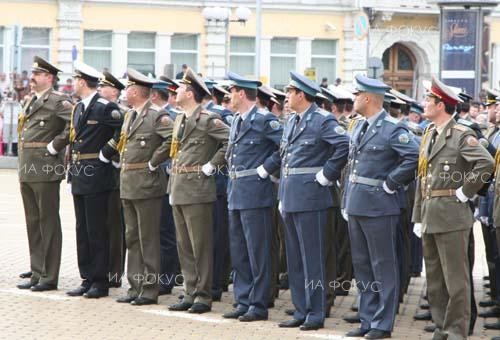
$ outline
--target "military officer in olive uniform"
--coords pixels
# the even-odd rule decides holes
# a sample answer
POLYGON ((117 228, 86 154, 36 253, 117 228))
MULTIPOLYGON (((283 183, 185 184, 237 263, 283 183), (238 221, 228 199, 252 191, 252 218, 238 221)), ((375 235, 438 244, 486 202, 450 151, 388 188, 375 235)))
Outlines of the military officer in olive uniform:
POLYGON ((137 306, 143 305, 156 304, 158 298, 161 268, 160 263, 160 219, 162 198, 166 189, 164 174, 159 167, 169 156, 173 123, 166 112, 149 101, 152 86, 156 81, 147 77, 133 69, 128 69, 127 103, 133 108, 127 113, 123 124, 118 148, 121 154, 121 165, 120 188, 126 227, 126 241, 128 253, 127 275, 130 286, 127 296, 118 298, 116 302, 127 303, 137 306))
POLYGON ((271 174, 281 167, 279 194, 280 208, 285 225, 285 235, 289 282, 293 303, 296 309, 292 319, 280 323, 279 327, 298 327, 305 331, 323 328, 326 308, 325 301, 325 260, 324 242, 325 228, 328 221, 328 210, 334 203, 328 186, 340 178, 341 171, 347 161, 348 145, 349 139, 344 129, 338 125, 336 118, 330 113, 319 108, 314 102, 316 94, 321 91, 318 85, 296 72, 290 71, 291 81, 287 88, 287 96, 291 109, 297 112, 289 118, 285 127, 280 150, 273 154, 271 161, 266 161, 262 169, 271 174))
POLYGON ((30 281, 17 285, 21 289, 30 289, 34 291, 41 291, 57 289, 61 256, 62 238, 61 226, 59 214, 59 194, 60 182, 65 176, 65 170, 63 160, 65 147, 68 143, 70 115, 72 107, 69 97, 52 89, 52 85, 60 70, 40 57, 35 56, 31 74, 30 85, 35 94, 26 103, 19 118, 18 129, 19 136, 18 149, 18 173, 26 220, 30 257, 30 263, 32 274, 30 281))
MULTIPOLYGON (((112 164, 115 168, 114 171, 116 172, 114 190, 111 190, 109 197, 108 223, 110 251, 109 264, 110 267, 109 274, 110 287, 120 287, 122 277, 124 270, 126 245, 125 244, 125 227, 119 189, 119 152, 112 157, 112 164)), ((117 104, 123 121, 123 117, 128 110, 128 108, 118 103, 119 98, 121 91, 126 88, 118 79, 108 72, 104 70, 103 76, 99 81, 98 93, 101 97, 117 104)), ((116 149, 120 133, 118 130, 118 140, 116 137, 109 141, 110 146, 116 149)))
POLYGON ((231 256, 234 272, 234 289, 235 301, 239 304, 234 311, 222 315, 226 318, 237 318, 241 321, 248 322, 267 319, 269 295, 271 283, 271 246, 272 230, 273 184, 267 174, 259 170, 279 147, 282 134, 282 127, 277 118, 267 110, 258 109, 256 105, 257 91, 262 82, 244 78, 234 72, 229 72, 227 78, 232 81, 230 88, 232 105, 239 112, 231 130, 229 148, 226 156, 229 168, 228 198, 231 256))
POLYGON ((204 110, 201 104, 204 97, 210 93, 202 79, 188 68, 177 91, 177 101, 184 112, 178 115, 174 124, 173 138, 171 150, 172 164, 172 170, 168 186, 168 191, 173 210, 178 246, 178 250, 184 282, 185 293, 182 301, 169 307, 173 311, 188 311, 192 313, 204 313, 211 310, 212 296, 211 292, 213 263, 213 203, 216 199, 216 188, 213 176, 225 163, 224 156, 227 150, 229 131, 229 127, 223 123, 218 115, 204 110))
POLYGON ((428 297, 433 320, 436 325, 433 339, 465 339, 468 335, 471 310, 470 289, 470 277, 468 251, 469 239, 473 222, 473 214, 469 206, 469 201, 492 175, 494 163, 492 158, 484 147, 478 142, 474 131, 458 123, 452 118, 457 103, 461 101, 450 88, 434 77, 431 86, 428 90, 425 103, 425 115, 434 123, 427 130, 421 142, 418 171, 419 179, 412 221, 416 222, 415 229, 421 229, 427 280, 428 297))
POLYGON ((89 298, 98 298, 108 295, 109 283, 109 230, 107 222, 110 192, 116 189, 116 173, 110 159, 117 153, 116 147, 123 118, 117 105, 101 97, 97 92, 98 79, 103 75, 91 67, 79 61, 75 61, 74 66, 75 92, 82 100, 76 104, 72 114, 69 140, 71 164, 69 170, 69 179, 75 207, 78 266, 83 283, 77 288, 66 293, 71 296, 83 296, 89 298))
POLYGON ((358 75, 355 77, 357 84, 354 105, 354 110, 364 116, 366 120, 358 124, 352 135, 349 154, 349 174, 344 194, 345 211, 347 215, 353 265, 360 296, 359 314, 361 321, 360 327, 347 333, 348 337, 364 336, 369 339, 390 338, 398 306, 399 288, 399 275, 397 265, 396 238, 400 212, 398 198, 404 186, 413 180, 418 161, 418 147, 404 124, 391 117, 383 108, 384 94, 390 87, 378 80, 358 75))

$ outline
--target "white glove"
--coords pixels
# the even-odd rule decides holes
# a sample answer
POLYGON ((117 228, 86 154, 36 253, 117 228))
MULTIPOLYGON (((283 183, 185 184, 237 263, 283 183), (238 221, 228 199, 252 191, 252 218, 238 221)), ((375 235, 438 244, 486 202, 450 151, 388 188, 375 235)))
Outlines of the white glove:
POLYGON ((121 163, 119 162, 112 161, 112 165, 116 168, 119 169, 121 168, 121 163))
POLYGON ((265 179, 269 176, 269 174, 265 169, 263 166, 264 165, 260 165, 256 170, 260 178, 265 179))
POLYGON ((68 184, 67 182, 66 189, 69 194, 72 194, 72 186, 70 182, 68 184))
POLYGON ((456 196, 459 201, 463 203, 467 202, 469 199, 463 192, 463 188, 461 187, 456 190, 456 196))
POLYGON ((272 175, 270 175, 270 178, 271 182, 275 183, 279 183, 279 178, 276 177, 272 175))
POLYGON ((388 194, 394 194, 395 192, 395 190, 390 190, 387 185, 385 181, 384 180, 383 187, 384 191, 388 194))
POLYGON ((154 167, 154 165, 153 167, 150 161, 148 163, 149 170, 152 172, 155 171, 158 167, 159 166, 154 167))
POLYGON ((474 215, 473 216, 475 220, 479 220, 479 209, 476 207, 474 211, 474 215))
POLYGON ((99 160, 105 163, 109 163, 111 161, 109 160, 103 155, 102 150, 99 153, 99 160))
POLYGON ((278 209, 281 215, 282 214, 283 214, 282 206, 282 202, 280 201, 279 200, 278 209))
POLYGON ((341 209, 341 214, 344 220, 347 221, 348 221, 348 215, 345 210, 346 209, 341 209))
POLYGON ((418 238, 421 238, 422 234, 422 224, 420 223, 414 223, 413 232, 418 238))
POLYGON ((480 216, 479 219, 482 224, 488 225, 489 220, 488 216, 480 216))
POLYGON ((323 170, 320 170, 315 176, 316 180, 320 185, 324 186, 328 186, 332 184, 331 180, 330 182, 325 176, 324 177, 323 170))
POLYGON ((53 141, 52 141, 46 146, 48 147, 46 147, 50 154, 53 155, 57 155, 58 153, 53 146, 53 141))
POLYGON ((215 167, 209 162, 202 166, 201 170, 206 176, 210 176, 214 175, 215 171, 215 167))

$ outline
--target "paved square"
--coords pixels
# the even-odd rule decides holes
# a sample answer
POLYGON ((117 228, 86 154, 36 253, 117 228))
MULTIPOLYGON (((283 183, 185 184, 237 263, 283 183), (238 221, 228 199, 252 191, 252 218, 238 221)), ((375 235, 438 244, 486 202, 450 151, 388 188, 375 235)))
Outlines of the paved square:
MULTIPOLYGON (((169 312, 166 306, 176 302, 181 290, 178 286, 171 295, 160 297, 158 305, 138 307, 116 303, 114 298, 126 294, 126 287, 111 289, 109 297, 96 300, 69 297, 64 293, 80 284, 76 256, 75 223, 72 197, 63 182, 61 186, 61 207, 60 212, 63 229, 63 246, 59 290, 54 292, 34 293, 17 289, 16 284, 20 282, 19 273, 29 270, 29 256, 24 214, 16 170, 0 170, 0 269, 0 339, 202 339, 341 339, 353 326, 342 321, 342 316, 351 313, 350 308, 354 301, 354 294, 337 298, 331 318, 327 319, 324 329, 307 333, 294 329, 279 329, 277 323, 288 318, 284 313, 285 308, 292 308, 289 291, 281 291, 275 308, 271 309, 268 321, 249 323, 223 319, 220 315, 230 310, 233 299, 231 293, 224 293, 222 302, 215 302, 211 313, 195 316, 182 312, 169 312)), ((423 331, 426 322, 412 320, 421 302, 421 297, 424 287, 424 277, 412 280, 397 318, 393 339, 430 339, 430 334, 423 331)), ((474 273, 477 301, 486 299, 481 278, 487 271, 480 227, 476 224, 476 261, 474 273)), ((484 319, 478 318, 472 339, 488 339, 497 334, 483 329, 484 319)))

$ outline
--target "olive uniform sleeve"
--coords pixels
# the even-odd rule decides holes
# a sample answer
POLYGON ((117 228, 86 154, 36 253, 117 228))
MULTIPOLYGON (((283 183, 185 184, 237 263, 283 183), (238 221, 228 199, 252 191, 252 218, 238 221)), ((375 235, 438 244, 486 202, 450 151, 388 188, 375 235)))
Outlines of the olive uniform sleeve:
POLYGON ((215 166, 222 166, 226 164, 225 155, 228 148, 229 132, 229 128, 216 114, 209 119, 208 124, 208 130, 207 132, 209 136, 219 142, 221 146, 218 149, 210 161, 211 164, 215 166))
POLYGON ((57 118, 62 121, 64 125, 64 129, 57 135, 53 138, 52 145, 55 150, 59 152, 65 148, 65 146, 69 144, 69 136, 70 128, 71 114, 73 107, 72 103, 69 97, 65 95, 59 95, 55 106, 57 118))
POLYGON ((163 141, 159 147, 155 150, 151 158, 150 162, 153 167, 158 166, 170 157, 170 149, 172 141, 173 122, 166 112, 158 117, 155 123, 154 129, 154 133, 160 137, 163 141))

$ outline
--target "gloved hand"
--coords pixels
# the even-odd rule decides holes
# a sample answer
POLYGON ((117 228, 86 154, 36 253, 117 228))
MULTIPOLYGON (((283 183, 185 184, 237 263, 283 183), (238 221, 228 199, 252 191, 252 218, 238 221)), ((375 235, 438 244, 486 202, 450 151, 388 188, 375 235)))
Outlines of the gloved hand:
POLYGON ((482 224, 486 225, 490 224, 489 223, 488 224, 489 220, 488 216, 480 216, 479 219, 482 224))
POLYGON ((214 175, 215 171, 215 167, 209 162, 202 166, 201 170, 206 176, 210 176, 214 175))
POLYGON ((263 179, 266 179, 269 175, 268 173, 263 166, 264 165, 260 165, 256 170, 258 174, 259 177, 263 179))
POLYGON ((413 229, 413 233, 419 238, 421 238, 422 234, 422 224, 420 223, 415 223, 413 229))
POLYGON ((469 199, 463 192, 463 187, 461 187, 456 190, 456 196, 459 201, 463 203, 466 203, 469 199))
POLYGON ((383 187, 384 191, 388 194, 394 194, 395 192, 395 190, 390 190, 387 185, 385 181, 384 180, 383 187))
POLYGON ((320 185, 324 186, 328 186, 332 184, 331 180, 330 182, 325 176, 324 177, 323 170, 319 170, 321 171, 317 172, 315 176, 316 180, 320 185))
POLYGON ((345 221, 348 221, 348 215, 345 210, 346 209, 341 209, 341 213, 343 218, 344 218, 345 221))

